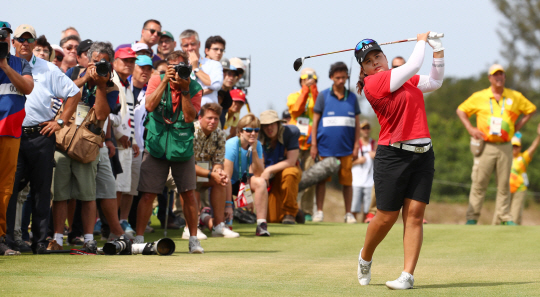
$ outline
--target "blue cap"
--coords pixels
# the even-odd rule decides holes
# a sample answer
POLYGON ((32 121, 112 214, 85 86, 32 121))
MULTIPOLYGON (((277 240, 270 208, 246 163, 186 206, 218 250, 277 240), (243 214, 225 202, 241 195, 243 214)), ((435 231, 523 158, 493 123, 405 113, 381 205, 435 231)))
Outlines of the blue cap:
POLYGON ((145 55, 139 55, 136 60, 136 64, 142 67, 143 66, 151 66, 153 67, 152 59, 149 56, 145 55))

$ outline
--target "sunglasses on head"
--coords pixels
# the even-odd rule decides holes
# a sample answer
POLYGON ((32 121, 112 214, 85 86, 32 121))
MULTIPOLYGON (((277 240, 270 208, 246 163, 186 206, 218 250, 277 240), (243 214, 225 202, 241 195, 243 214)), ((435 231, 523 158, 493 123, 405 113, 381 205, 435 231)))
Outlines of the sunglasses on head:
POLYGON ((160 31, 158 31, 154 29, 144 29, 148 31, 152 34, 152 35, 156 33, 156 31, 158 36, 162 36, 162 32, 160 31))
POLYGON ((260 128, 252 128, 244 127, 243 130, 244 131, 248 133, 256 132, 257 134, 260 130, 260 128))
POLYGON ((358 43, 355 48, 355 53, 360 50, 366 45, 368 45, 372 43, 376 43, 377 42, 371 39, 364 39, 358 43))
POLYGON ((20 43, 25 43, 23 42, 28 41, 28 43, 31 43, 35 42, 36 39, 34 38, 26 38, 18 37, 20 38, 15 38, 15 40, 16 40, 20 43))
POLYGON ((9 22, 6 22, 0 21, 0 28, 7 28, 11 29, 11 26, 9 22))

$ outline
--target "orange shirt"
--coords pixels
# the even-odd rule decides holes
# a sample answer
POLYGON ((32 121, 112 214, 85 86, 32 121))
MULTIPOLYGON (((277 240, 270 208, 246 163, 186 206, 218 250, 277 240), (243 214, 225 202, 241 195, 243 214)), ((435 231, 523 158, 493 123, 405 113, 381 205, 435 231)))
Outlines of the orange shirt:
MULTIPOLYGON (((159 75, 155 75, 149 80, 146 92, 146 96, 150 95, 156 90, 160 83, 161 79, 159 75)), ((173 106, 173 111, 175 111, 181 101, 181 94, 180 90, 175 90, 171 84, 171 94, 173 106)), ((197 113, 198 113, 201 107, 202 91, 201 89, 196 95, 191 98, 191 101, 197 113)))

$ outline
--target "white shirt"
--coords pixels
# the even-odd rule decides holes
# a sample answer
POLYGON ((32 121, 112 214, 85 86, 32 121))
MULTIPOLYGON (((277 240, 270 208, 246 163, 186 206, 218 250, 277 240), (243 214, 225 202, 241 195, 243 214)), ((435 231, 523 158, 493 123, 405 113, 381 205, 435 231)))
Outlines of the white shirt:
POLYGON ((74 82, 68 77, 55 65, 40 58, 33 56, 29 63, 32 70, 32 74, 34 82, 34 87, 32 93, 26 96, 25 110, 26 114, 23 124, 24 127, 33 126, 37 125, 43 122, 52 120, 56 114, 52 108, 55 103, 55 97, 66 99, 74 96, 81 91, 74 82))
POLYGON ((203 96, 201 100, 201 106, 207 103, 218 103, 218 91, 221 89, 223 81, 223 68, 220 62, 205 58, 200 57, 200 61, 201 65, 200 69, 205 73, 209 75, 211 81, 211 85, 204 85, 198 77, 197 80, 199 82, 203 89, 210 89, 214 92, 203 96))
POLYGON ((352 186, 355 187, 371 187, 374 185, 373 176, 373 160, 368 152, 372 151, 372 139, 368 143, 362 145, 361 150, 358 155, 361 156, 363 151, 363 155, 366 159, 366 162, 363 164, 359 164, 353 165, 352 170, 353 179, 352 186))
MULTIPOLYGON (((140 92, 135 102, 136 107, 134 108, 135 136, 136 142, 139 147, 143 150, 145 145, 143 137, 145 128, 144 123, 147 115, 147 111, 145 107, 146 87, 143 87, 140 92)), ((133 84, 131 84, 131 90, 133 90, 133 84)))

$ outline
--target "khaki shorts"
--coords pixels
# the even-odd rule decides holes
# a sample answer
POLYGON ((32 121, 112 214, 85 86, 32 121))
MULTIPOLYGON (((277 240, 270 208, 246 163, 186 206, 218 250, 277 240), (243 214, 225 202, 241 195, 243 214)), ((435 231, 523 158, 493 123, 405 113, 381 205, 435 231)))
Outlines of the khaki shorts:
POLYGON ((96 184, 96 199, 116 199, 116 185, 109 156, 109 149, 105 146, 100 149, 100 160, 97 167, 96 184))
MULTIPOLYGON (((334 157, 340 160, 339 183, 344 186, 352 186, 352 158, 353 160, 352 154, 348 156, 338 157, 334 157)), ((326 181, 328 182, 332 180, 330 176, 326 181)), ((325 158, 320 156, 321 160, 325 158)))
POLYGON ((163 190, 166 185, 168 175, 170 170, 174 180, 178 193, 182 193, 196 189, 195 159, 193 155, 187 162, 172 162, 167 160, 154 158, 146 149, 143 154, 138 191, 141 192, 158 194, 163 192, 163 190))
POLYGON ((142 160, 142 151, 137 157, 133 157, 133 161, 131 165, 131 189, 129 193, 126 194, 134 196, 139 195, 137 190, 140 178, 140 172, 142 160))
POLYGON ((116 191, 126 193, 131 191, 132 175, 132 168, 133 151, 131 147, 126 149, 118 149, 117 151, 120 163, 121 164, 123 173, 118 174, 116 178, 116 191))
POLYGON ((99 154, 97 155, 95 160, 89 163, 84 164, 74 160, 61 151, 55 151, 54 157, 56 164, 53 177, 53 185, 54 201, 65 201, 72 198, 84 201, 94 201, 96 198, 96 183, 97 165, 99 162, 99 154))

